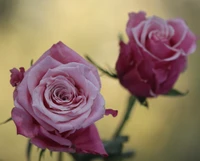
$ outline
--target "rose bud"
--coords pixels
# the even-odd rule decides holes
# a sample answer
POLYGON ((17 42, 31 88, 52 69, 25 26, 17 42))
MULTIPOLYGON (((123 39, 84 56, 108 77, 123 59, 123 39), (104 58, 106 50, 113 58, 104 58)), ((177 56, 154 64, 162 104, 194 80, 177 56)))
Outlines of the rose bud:
POLYGON ((187 56, 195 51, 197 38, 190 30, 186 24, 183 19, 176 19, 164 20, 160 18, 155 16, 147 18, 145 12, 141 12, 137 13, 131 13, 130 12, 126 30, 129 40, 126 45, 121 39, 120 44, 120 53, 118 59, 116 63, 116 69, 118 77, 122 86, 129 90, 131 94, 141 97, 153 97, 157 96, 161 94, 165 94, 170 91, 177 80, 181 72, 185 70, 187 63, 187 56))

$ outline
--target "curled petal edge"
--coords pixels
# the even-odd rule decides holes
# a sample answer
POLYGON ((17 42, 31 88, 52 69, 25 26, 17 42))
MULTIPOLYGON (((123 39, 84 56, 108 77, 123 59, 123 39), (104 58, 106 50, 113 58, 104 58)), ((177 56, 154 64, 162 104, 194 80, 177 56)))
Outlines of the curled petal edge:
POLYGON ((110 109, 106 109, 105 114, 106 116, 111 115, 114 117, 116 117, 118 115, 118 111, 116 110, 110 109))

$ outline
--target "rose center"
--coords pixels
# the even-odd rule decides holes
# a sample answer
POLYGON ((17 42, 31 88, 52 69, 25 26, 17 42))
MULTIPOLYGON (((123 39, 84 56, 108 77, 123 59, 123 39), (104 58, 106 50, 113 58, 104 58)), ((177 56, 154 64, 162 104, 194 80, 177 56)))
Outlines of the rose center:
POLYGON ((73 97, 73 93, 71 92, 70 91, 67 87, 68 86, 65 86, 61 84, 62 85, 55 85, 52 89, 52 100, 56 102, 56 103, 65 102, 69 102, 71 101, 73 97))
POLYGON ((74 109, 84 102, 87 98, 84 95, 84 93, 80 87, 76 84, 74 80, 69 77, 60 76, 56 76, 58 77, 51 78, 49 82, 47 82, 47 84, 45 92, 45 99, 48 105, 48 109, 49 108, 55 112, 61 112, 68 111, 74 109))
POLYGON ((152 31, 149 35, 149 38, 154 41, 156 41, 167 42, 168 40, 167 35, 165 33, 161 31, 155 30, 156 31, 152 31))

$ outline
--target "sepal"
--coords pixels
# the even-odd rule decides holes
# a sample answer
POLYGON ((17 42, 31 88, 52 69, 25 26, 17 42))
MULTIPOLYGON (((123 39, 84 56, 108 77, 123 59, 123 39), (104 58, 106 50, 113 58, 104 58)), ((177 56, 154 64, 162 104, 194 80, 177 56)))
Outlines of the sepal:
POLYGON ((163 95, 168 96, 173 96, 171 97, 178 96, 186 96, 189 92, 190 91, 182 92, 181 92, 175 89, 172 89, 167 93, 163 95))
POLYGON ((31 161, 31 156, 32 146, 33 146, 31 142, 30 141, 29 139, 28 142, 26 150, 26 155, 27 161, 31 161))
POLYGON ((10 122, 12 119, 12 117, 9 118, 3 122, 0 123, 0 125, 10 122))
POLYGON ((118 78, 116 72, 109 68, 110 69, 105 69, 101 67, 96 63, 87 55, 84 57, 92 64, 96 67, 104 74, 105 74, 110 77, 113 78, 117 79, 118 78))
POLYGON ((149 105, 146 97, 136 97, 136 98, 140 104, 146 107, 147 108, 149 108, 149 105))

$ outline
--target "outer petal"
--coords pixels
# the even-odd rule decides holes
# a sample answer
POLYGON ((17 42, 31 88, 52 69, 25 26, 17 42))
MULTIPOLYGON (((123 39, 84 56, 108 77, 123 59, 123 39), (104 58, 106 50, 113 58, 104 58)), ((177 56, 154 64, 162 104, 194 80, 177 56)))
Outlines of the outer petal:
POLYGON ((41 128, 39 134, 35 137, 31 139, 31 143, 35 145, 40 148, 45 149, 47 148, 48 149, 52 151, 67 152, 75 152, 75 149, 71 147, 71 142, 66 138, 62 138, 58 136, 54 136, 51 134, 50 133, 47 137, 46 131, 45 133, 43 129, 42 131, 41 128), (58 143, 62 142, 61 143, 61 144, 58 143))
POLYGON ((106 115, 110 115, 110 114, 114 117, 116 117, 118 115, 118 111, 116 110, 110 109, 106 109, 105 114, 106 115))
POLYGON ((27 112, 20 108, 15 108, 17 107, 13 108, 12 113, 12 118, 16 125, 17 129, 17 134, 20 134, 26 137, 31 138, 35 136, 36 134, 37 136, 38 131, 38 127, 36 123, 33 119, 27 112))
POLYGON ((101 140, 98 133, 97 129, 93 123, 92 125, 87 128, 77 131, 70 136, 70 139, 75 147, 77 152, 88 153, 95 154, 99 154, 105 156, 107 156, 107 154, 105 150, 101 140))
POLYGON ((142 23, 140 22, 146 20, 146 13, 141 11, 142 12, 134 13, 135 12, 129 13, 129 22, 128 20, 126 31, 130 39, 131 36, 132 38, 132 30, 131 32, 132 28, 136 27, 139 23, 142 23))
POLYGON ((30 94, 28 90, 27 83, 27 78, 29 78, 25 75, 24 79, 22 81, 19 86, 18 85, 16 92, 15 90, 14 101, 15 107, 20 107, 26 111, 41 124, 47 129, 52 130, 53 130, 52 126, 47 124, 44 122, 34 114, 32 107, 32 99, 30 94))
POLYGON ((61 65, 61 63, 53 59, 51 58, 53 57, 48 56, 46 57, 45 58, 41 60, 39 64, 34 65, 34 67, 31 67, 31 68, 28 73, 28 78, 27 82, 29 91, 31 94, 32 92, 37 85, 38 85, 42 78, 49 69, 54 68, 60 65, 61 65))
POLYGON ((103 98, 101 94, 98 94, 96 98, 93 103, 93 104, 91 108, 91 112, 87 119, 83 122, 82 127, 84 128, 92 124, 96 121, 100 119, 104 116, 105 112, 105 108, 104 107, 105 103, 103 98))
POLYGON ((141 79, 141 80, 146 81, 148 80, 149 82, 147 83, 151 83, 153 81, 149 81, 153 79, 153 73, 154 63, 152 59, 148 59, 148 57, 144 58, 144 60, 137 66, 137 70, 140 75, 141 79))
POLYGON ((56 44, 54 44, 48 51, 47 50, 34 65, 38 64, 41 61, 48 56, 50 56, 54 59, 60 62, 61 63, 66 64, 71 62, 75 62, 84 64, 88 66, 94 74, 96 77, 100 85, 100 79, 96 68, 91 64, 84 59, 78 54, 74 51, 68 47, 60 41, 56 44))
POLYGON ((153 87, 152 86, 153 91, 157 94, 161 94, 159 93, 162 92, 163 88, 162 90, 162 84, 167 81, 167 79, 169 71, 167 68, 167 67, 165 68, 161 69, 163 68, 157 69, 153 69, 153 71, 155 75, 155 79, 154 82, 155 80, 153 87))
POLYGON ((21 70, 19 70, 15 68, 14 68, 10 70, 11 74, 10 84, 14 87, 18 86, 20 82, 21 82, 24 77, 24 74, 25 70, 22 66, 20 69, 21 70))
POLYGON ((168 72, 167 78, 161 85, 160 83, 159 91, 156 91, 160 94, 163 94, 168 92, 173 86, 177 80, 180 74, 186 67, 187 62, 187 58, 185 56, 181 56, 180 58, 172 62, 171 62, 169 71, 168 72))
POLYGON ((138 96, 149 97, 153 97, 152 93, 150 92, 151 90, 151 86, 147 83, 149 82, 147 82, 141 78, 137 70, 133 68, 132 70, 131 70, 123 76, 123 77, 120 81, 122 85, 130 91, 133 95, 138 96))
POLYGON ((177 53, 173 51, 169 48, 162 42, 161 41, 157 41, 157 42, 150 39, 148 41, 147 39, 146 48, 157 57, 162 60, 165 60, 166 58, 170 58, 174 56, 177 53))
POLYGON ((174 19, 172 20, 168 20, 168 24, 172 26, 174 28, 175 32, 174 36, 172 37, 171 42, 173 43, 176 48, 184 50, 184 51, 186 54, 190 54, 194 52, 196 49, 196 44, 197 38, 190 30, 186 24, 184 20, 180 19, 174 19))
POLYGON ((130 41, 128 44, 125 44, 125 43, 121 41, 119 44, 120 46, 120 53, 118 59, 116 63, 116 68, 117 74, 119 78, 123 77, 123 75, 127 72, 131 70, 131 68, 132 68, 141 61, 141 56, 142 56, 140 51, 138 47, 134 44, 136 43, 132 44, 130 41))
POLYGON ((42 127, 40 127, 40 134, 41 134, 45 137, 46 137, 59 144, 65 146, 71 147, 72 144, 71 141, 66 138, 62 137, 60 133, 60 136, 56 134, 52 133, 50 133, 42 127))
MULTIPOLYGON (((138 70, 138 66, 143 60, 143 52, 141 51, 140 50, 136 44, 131 42, 130 40, 128 44, 121 42, 120 43, 120 54, 116 64, 116 68, 117 74, 119 78, 121 84, 130 91, 133 95, 140 96, 152 96, 150 93, 151 89, 150 85, 146 82, 145 82, 147 78, 140 74, 138 70)), ((147 76, 150 74, 150 76, 152 72, 148 72, 152 69, 147 66, 148 67, 142 68, 146 70, 147 76)), ((148 63, 150 61, 149 59, 148 63)), ((147 57, 148 59, 148 54, 147 57)))

